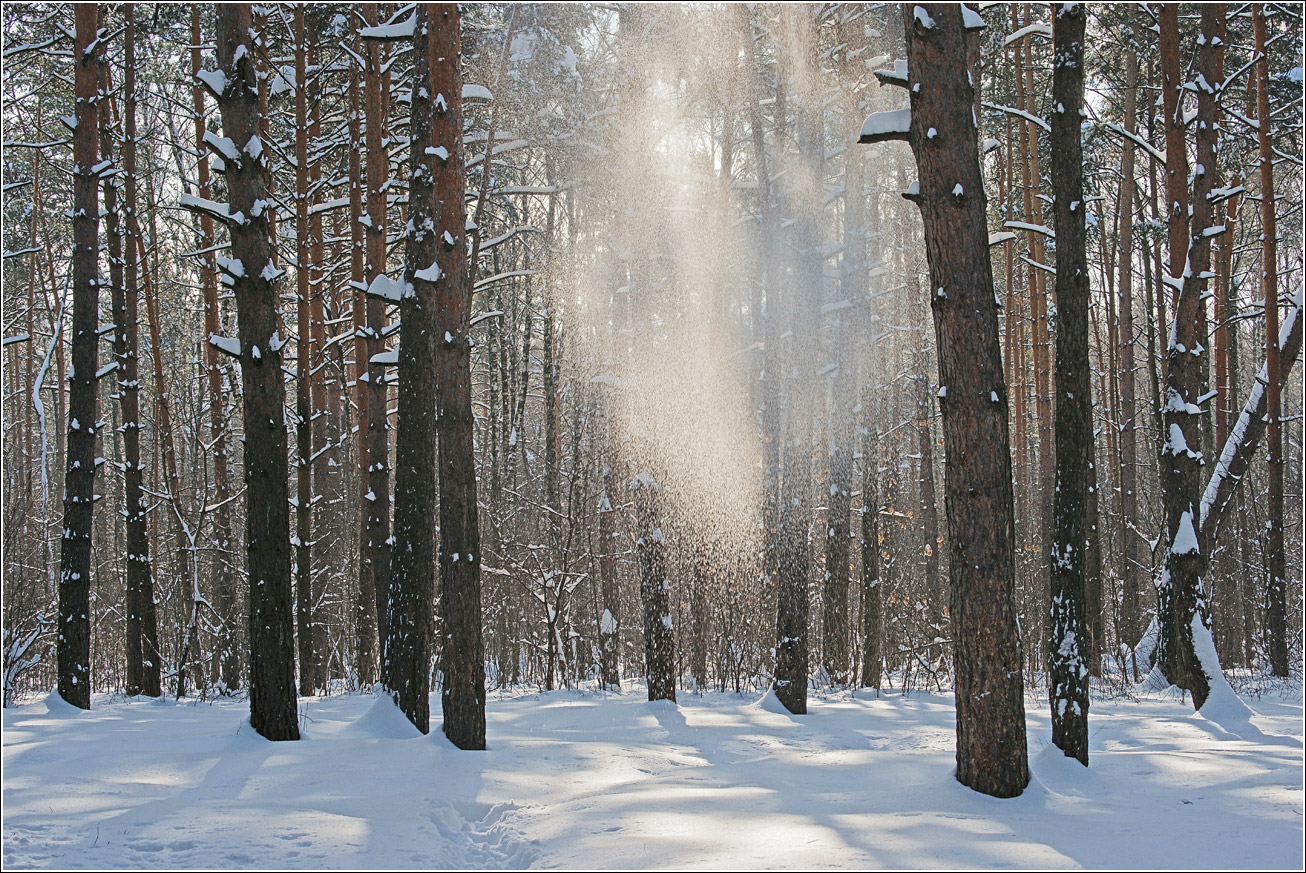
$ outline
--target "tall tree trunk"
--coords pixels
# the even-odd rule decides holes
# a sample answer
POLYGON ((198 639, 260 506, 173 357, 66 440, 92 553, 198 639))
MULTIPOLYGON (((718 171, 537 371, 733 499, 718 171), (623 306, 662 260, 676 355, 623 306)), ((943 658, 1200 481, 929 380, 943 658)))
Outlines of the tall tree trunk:
POLYGON ((801 171, 793 199, 797 220, 793 241, 796 253, 795 284, 787 313, 794 327, 786 363, 788 372, 781 490, 776 641, 775 695, 792 714, 806 714, 808 685, 810 536, 813 517, 811 464, 815 382, 813 363, 816 355, 823 279, 821 244, 823 145, 824 126, 817 49, 815 10, 805 5, 784 7, 785 28, 791 48, 790 73, 798 109, 796 117, 801 171))
MULTIPOLYGON (((229 554, 232 547, 231 496, 227 433, 220 353, 212 343, 205 342, 205 371, 209 396, 210 434, 213 445, 214 492, 214 538, 217 546, 214 587, 217 610, 222 623, 219 630, 218 651, 221 681, 228 691, 240 685, 240 664, 236 626, 237 613, 236 578, 229 554)), ((204 327, 207 337, 222 333, 215 252, 208 252, 202 256, 200 272, 204 307, 204 327)), ((197 157, 197 195, 208 200, 211 195, 209 162, 204 141, 206 126, 203 90, 196 78, 192 93, 197 157)), ((200 7, 193 4, 190 19, 192 74, 202 70, 201 53, 200 7)), ((200 215, 200 249, 210 249, 214 240, 213 217, 200 215)))
POLYGON ((296 295, 297 325, 296 358, 296 484, 294 553, 299 671, 299 695, 308 696, 314 694, 318 654, 313 643, 312 542, 312 445, 311 346, 311 265, 310 252, 308 146, 307 39, 305 25, 305 7, 301 4, 294 8, 295 50, 295 131, 296 295))
POLYGON ((1053 514, 1048 660, 1053 741, 1066 755, 1088 765, 1088 669, 1085 661, 1088 643, 1086 615, 1088 508, 1094 443, 1088 349, 1089 296, 1080 112, 1083 104, 1085 11, 1083 5, 1061 4, 1054 9, 1053 111, 1051 124, 1052 182, 1054 188, 1058 309, 1055 424, 1056 475, 1053 514))
POLYGON ((299 736, 294 678, 294 649, 289 530, 287 442, 284 414, 285 392, 281 368, 283 341, 277 327, 278 271, 273 265, 264 171, 266 161, 261 141, 257 78, 251 46, 252 20, 250 4, 232 3, 217 5, 217 55, 226 86, 219 98, 223 131, 239 151, 240 159, 226 164, 227 185, 230 195, 229 214, 243 219, 230 221, 231 252, 241 274, 232 278, 238 313, 245 430, 244 451, 247 517, 246 543, 250 594, 249 613, 251 726, 269 740, 297 740, 299 736))
POLYGON ((73 331, 69 410, 60 568, 57 650, 58 693, 65 701, 82 709, 90 709, 90 591, 92 528, 98 411, 98 252, 99 205, 96 149, 100 99, 98 92, 101 59, 97 52, 98 6, 80 5, 74 8, 75 36, 75 96, 73 224, 73 331))
POLYGON ((1284 539, 1283 448, 1281 401, 1282 370, 1280 357, 1277 282, 1277 247, 1272 145, 1269 130, 1271 122, 1268 90, 1268 58, 1266 52, 1266 11, 1264 3, 1254 6, 1254 38, 1259 61, 1256 66, 1258 137, 1260 172, 1262 241, 1261 272, 1265 316, 1267 385, 1266 390, 1266 445, 1269 479, 1266 536, 1268 586, 1267 633, 1271 674, 1278 677, 1289 676, 1286 562, 1284 539))
MULTIPOLYGON (((436 528, 432 506, 436 501, 438 432, 442 417, 429 398, 439 390, 436 353, 440 284, 460 284, 459 274, 444 272, 451 267, 449 249, 458 247, 446 239, 444 259, 438 253, 442 241, 437 237, 436 222, 447 225, 443 204, 436 204, 436 150, 449 126, 442 121, 435 131, 434 93, 450 90, 436 79, 445 77, 443 68, 459 64, 458 52, 441 47, 439 62, 434 58, 435 43, 441 40, 442 15, 426 4, 418 4, 413 40, 414 62, 413 70, 409 200, 412 231, 407 240, 404 289, 400 303, 401 327, 398 368, 399 402, 396 438, 396 467, 404 473, 396 479, 389 601, 390 614, 385 645, 384 684, 410 721, 423 733, 429 733, 429 694, 436 559, 436 528)), ((460 165, 459 149, 444 153, 445 161, 460 165)))
MULTIPOLYGON (((382 641, 378 636, 377 611, 378 602, 368 543, 369 502, 366 498, 370 485, 368 394, 364 377, 367 372, 366 305, 366 251, 363 222, 364 198, 362 164, 359 148, 350 148, 349 154, 350 268, 352 295, 353 361, 353 396, 358 434, 356 448, 358 483, 357 542, 359 554, 357 565, 357 592, 355 604, 355 666, 360 687, 370 687, 378 678, 378 652, 382 641)), ((359 92, 364 86, 355 65, 351 70, 348 125, 351 143, 362 141, 362 122, 359 92)), ((364 53, 356 17, 351 17, 353 50, 361 57, 364 53)), ((368 114, 374 124, 375 112, 373 108, 368 114)))
MULTIPOLYGON (((1166 395, 1163 413, 1168 435, 1162 450, 1162 491, 1167 545, 1159 590, 1160 635, 1157 664, 1168 681, 1192 693, 1195 709, 1204 704, 1220 667, 1198 654, 1208 647, 1195 638, 1210 635, 1209 616, 1203 584, 1208 558, 1198 539, 1201 453, 1199 393, 1204 337, 1204 292, 1208 273, 1213 206, 1209 197, 1215 174, 1215 86, 1198 89, 1198 164, 1193 181, 1191 224, 1187 186, 1188 168, 1182 113, 1177 4, 1164 4, 1160 13, 1162 92, 1165 116, 1167 193, 1170 216, 1167 286, 1177 289, 1167 360, 1166 395)), ((1222 81, 1224 6, 1216 3, 1202 9, 1202 38, 1198 47, 1198 66, 1206 83, 1222 81)))
MULTIPOLYGON (((124 516, 128 521, 128 536, 132 534, 131 525, 133 504, 128 494, 131 488, 132 461, 126 458, 126 441, 130 439, 137 459, 139 455, 138 437, 126 423, 138 424, 136 415, 128 416, 127 392, 134 391, 126 375, 127 340, 124 271, 123 233, 119 210, 118 192, 119 184, 111 175, 103 179, 104 214, 110 279, 109 283, 114 331, 114 361, 110 366, 116 369, 116 395, 124 425, 117 430, 123 439, 122 453, 124 457, 124 516)), ((126 639, 126 690, 129 695, 141 694, 142 653, 138 609, 130 582, 125 589, 126 639)), ((111 124, 108 111, 99 131, 101 161, 113 162, 113 139, 121 132, 116 129, 117 115, 116 110, 111 124)), ((113 94, 108 64, 100 64, 101 94, 113 94)), ((129 547, 126 555, 127 573, 132 574, 135 553, 129 547)), ((139 511, 140 499, 139 480, 136 478, 135 506, 139 511)), ((124 10, 129 24, 131 20, 131 6, 124 10)), ((33 230, 37 224, 33 215, 33 230)), ((134 392, 131 400, 138 400, 134 392)))
POLYGON ((439 559, 444 685, 442 700, 445 736, 458 748, 472 750, 485 749, 485 684, 482 627, 481 566, 472 403, 470 321, 472 298, 463 234, 465 183, 461 151, 462 127, 461 97, 462 93, 460 11, 456 4, 446 4, 431 9, 432 92, 437 94, 432 130, 436 145, 447 143, 451 157, 435 167, 436 229, 443 225, 438 262, 448 281, 436 286, 437 312, 435 370, 439 442, 440 544, 439 559), (446 94, 447 108, 440 106, 438 94, 446 94))
MULTIPOLYGON (((1137 499, 1137 443, 1135 353, 1135 331, 1133 319, 1133 244, 1135 148, 1127 137, 1122 146, 1120 193, 1118 203, 1119 230, 1118 243, 1118 326, 1121 418, 1118 461, 1116 476, 1120 491, 1119 499, 1122 601, 1118 641, 1133 649, 1141 634, 1139 586, 1139 542, 1137 499)), ((1135 135, 1137 128, 1137 90, 1138 66, 1137 52, 1131 46, 1126 53, 1125 131, 1135 135)))
MULTIPOLYGON (((385 364, 370 362, 386 350, 381 333, 385 325, 386 302, 381 298, 370 296, 366 300, 366 378, 358 393, 366 395, 366 402, 360 402, 360 435, 366 430, 367 444, 363 506, 366 513, 366 535, 362 559, 369 564, 375 593, 379 640, 383 645, 389 634, 388 598, 390 587, 390 500, 388 400, 384 382, 385 364)), ((387 260, 386 225, 389 182, 389 161, 383 138, 388 102, 389 79, 388 66, 383 73, 381 49, 374 40, 368 40, 367 71, 364 96, 367 114, 366 135, 367 164, 366 279, 369 285, 385 273, 387 260)), ((370 24, 379 24, 377 4, 364 4, 364 15, 370 24)), ((382 648, 382 663, 386 656, 382 648)))
POLYGON ((908 139, 921 174, 916 198, 922 213, 932 289, 931 298, 938 342, 952 586, 951 605, 956 676, 958 781, 982 793, 1003 797, 1020 795, 1029 779, 1023 703, 1023 677, 1015 603, 1013 509, 1007 409, 976 131, 972 110, 974 92, 967 75, 966 40, 960 7, 937 3, 902 8, 907 39, 910 129, 877 136, 872 124, 862 140, 908 139))

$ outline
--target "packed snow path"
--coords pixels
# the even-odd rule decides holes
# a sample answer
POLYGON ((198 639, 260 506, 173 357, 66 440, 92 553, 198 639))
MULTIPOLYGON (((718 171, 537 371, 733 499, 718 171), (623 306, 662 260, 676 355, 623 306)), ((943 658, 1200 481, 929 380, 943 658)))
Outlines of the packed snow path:
POLYGON ((1029 700, 1032 783, 1021 798, 1001 801, 976 794, 953 780, 953 705, 949 695, 817 696, 807 717, 789 717, 772 698, 683 694, 681 706, 647 703, 637 688, 619 696, 571 691, 490 699, 487 752, 459 752, 438 733, 438 695, 432 699, 432 735, 418 736, 389 702, 360 694, 300 701, 303 741, 271 744, 252 733, 244 701, 206 703, 95 698, 91 712, 76 711, 54 697, 3 711, 3 859, 5 868, 54 867, 356 868, 681 867, 719 868, 890 867, 1301 868, 1303 828, 1301 701, 1250 700, 1257 714, 1238 736, 1193 713, 1186 702, 1156 694, 1137 701, 1093 702, 1090 771, 1049 747, 1046 706, 1029 700))

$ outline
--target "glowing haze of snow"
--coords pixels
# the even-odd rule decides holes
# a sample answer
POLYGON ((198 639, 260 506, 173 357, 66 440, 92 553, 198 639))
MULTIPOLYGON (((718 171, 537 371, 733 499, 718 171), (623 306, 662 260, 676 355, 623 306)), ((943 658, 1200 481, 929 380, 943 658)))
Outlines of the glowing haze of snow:
MULTIPOLYGON (((613 220, 590 212, 589 222, 603 221, 606 228, 575 268, 574 305, 563 317, 574 336, 565 345, 577 359, 570 362, 603 397, 626 481, 647 470, 659 484, 665 512, 675 515, 664 525, 694 539, 716 557, 741 552, 748 538, 757 536, 761 503, 761 447, 750 399, 750 381, 759 358, 752 341, 742 230, 720 168, 720 152, 699 120, 679 113, 686 101, 657 75, 669 62, 659 54, 677 49, 665 40, 641 40, 639 67, 649 87, 620 89, 621 106, 603 132, 605 151, 570 169, 571 177, 602 186, 602 198, 613 220)), ((702 52, 712 40, 696 41, 695 51, 702 52)))

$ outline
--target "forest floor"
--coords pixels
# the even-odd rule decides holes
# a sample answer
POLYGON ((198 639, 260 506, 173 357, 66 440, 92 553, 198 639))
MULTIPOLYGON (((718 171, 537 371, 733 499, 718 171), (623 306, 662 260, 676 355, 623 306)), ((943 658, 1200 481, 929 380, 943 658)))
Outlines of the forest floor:
POLYGON ((52 868, 576 868, 1054 868, 1301 869, 1303 858, 1303 707, 1300 689, 1247 700, 1256 715, 1234 734, 1163 691, 1092 703, 1090 769, 1085 770, 1050 746, 1047 703, 1027 700, 1032 781, 1021 798, 999 800, 976 794, 954 781, 954 708, 950 694, 817 694, 806 717, 790 717, 771 696, 681 693, 681 705, 650 704, 636 685, 621 694, 573 691, 492 695, 488 708, 489 751, 473 754, 453 749, 438 729, 439 696, 432 697, 432 735, 419 736, 388 701, 366 694, 300 699, 303 742, 271 744, 250 730, 245 701, 153 701, 96 696, 91 712, 75 711, 55 695, 3 710, 3 867, 52 868))

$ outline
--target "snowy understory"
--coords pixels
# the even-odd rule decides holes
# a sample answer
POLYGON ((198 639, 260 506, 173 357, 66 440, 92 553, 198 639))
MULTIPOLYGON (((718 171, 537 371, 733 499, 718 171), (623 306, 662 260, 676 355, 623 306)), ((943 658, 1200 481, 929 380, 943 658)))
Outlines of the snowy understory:
POLYGON ((300 700, 302 742, 266 742, 249 728, 246 701, 184 702, 95 697, 91 712, 74 710, 54 695, 3 712, 3 862, 6 869, 38 867, 368 868, 457 867, 937 868, 942 867, 1300 869, 1303 858, 1303 708, 1301 694, 1249 699, 1255 715, 1231 733, 1167 691, 1092 703, 1090 770, 1051 748, 1046 702, 1027 699, 1032 782, 1022 797, 1003 801, 976 794, 954 781, 954 706, 950 694, 846 693, 814 696, 807 717, 788 716, 772 697, 683 693, 680 706, 648 703, 635 685, 621 694, 573 691, 490 697, 487 752, 459 752, 439 733, 439 695, 432 698, 432 735, 419 736, 388 701, 366 693, 300 700))

